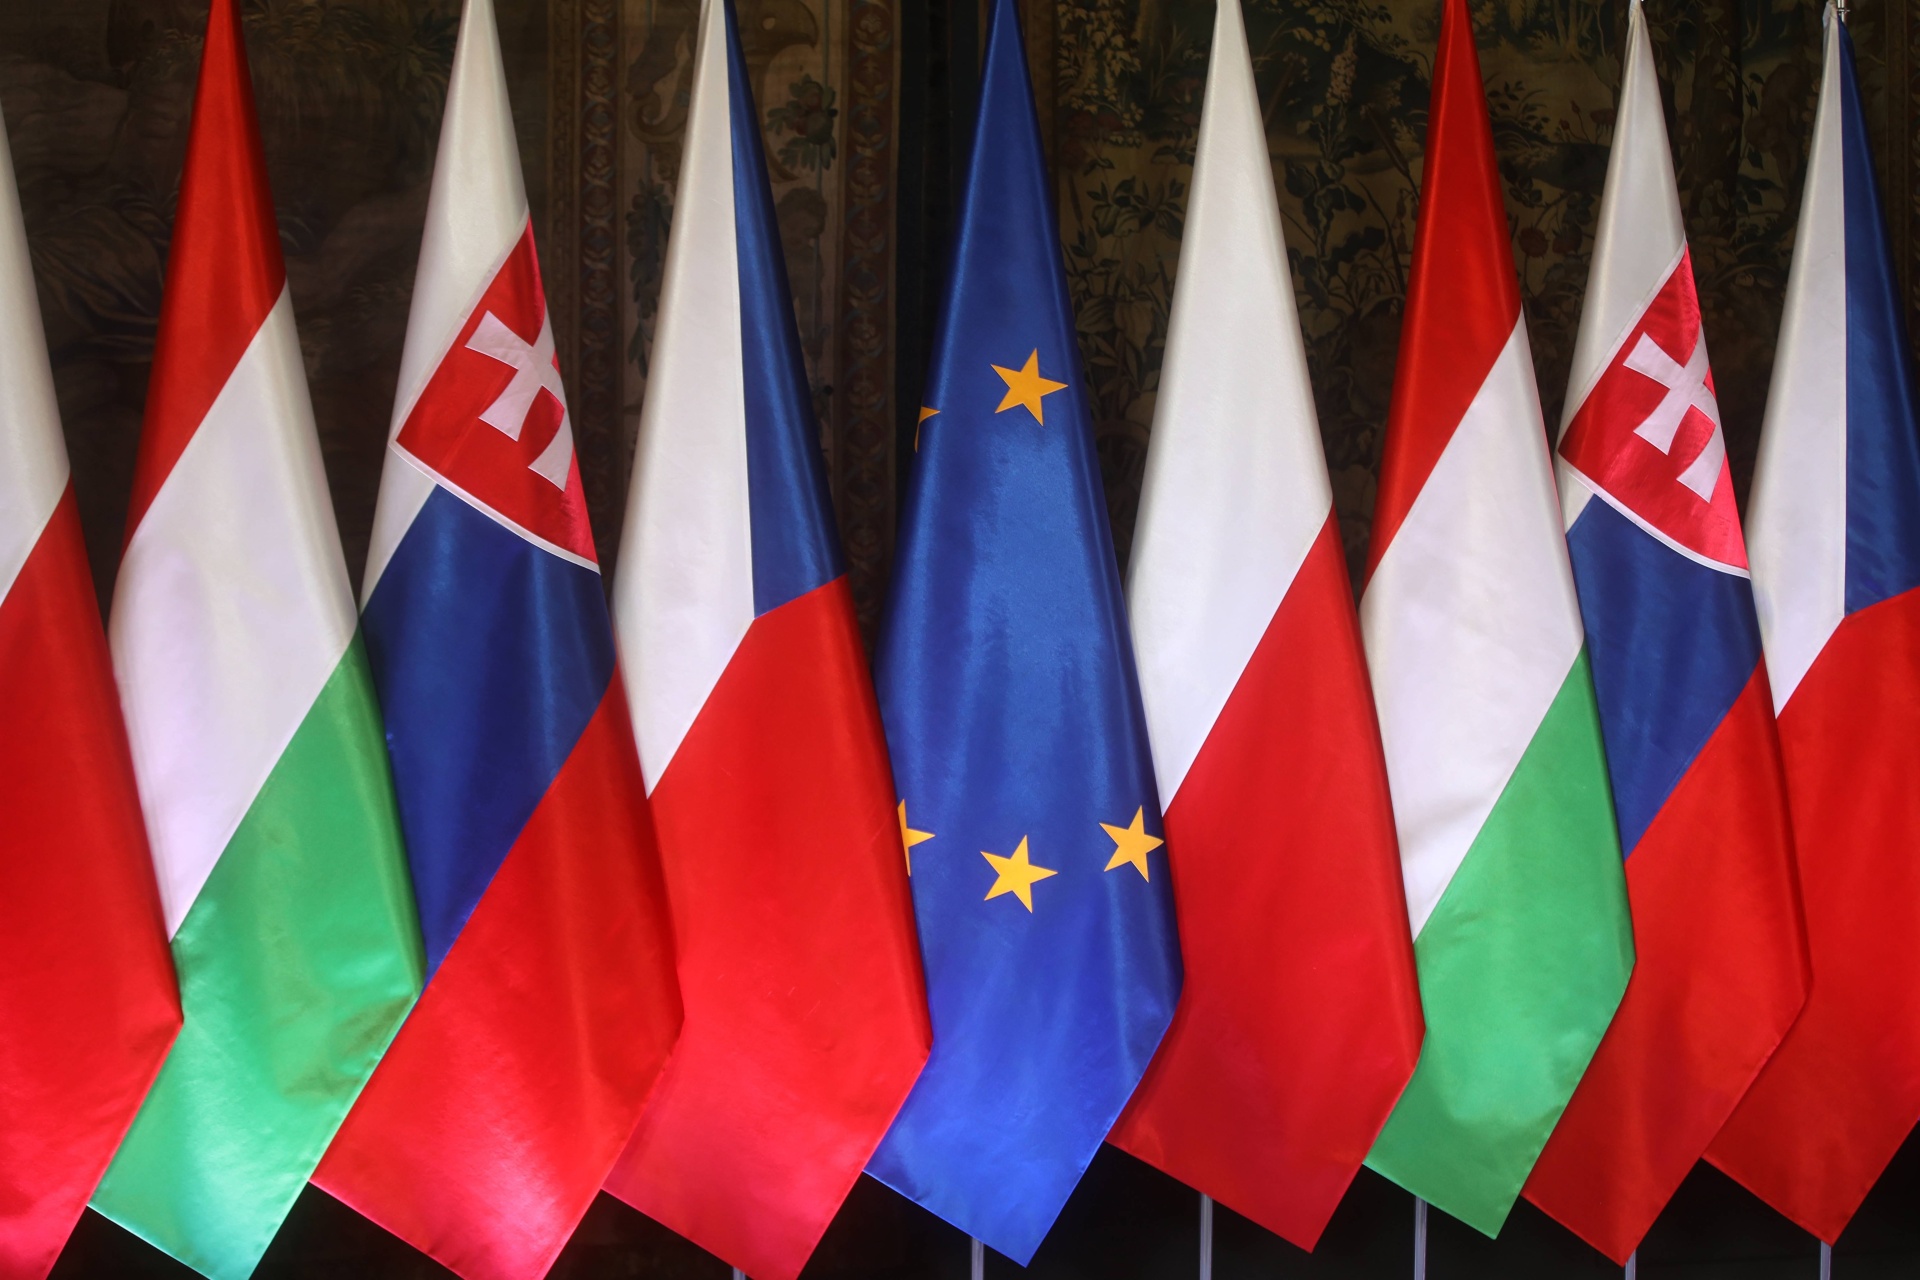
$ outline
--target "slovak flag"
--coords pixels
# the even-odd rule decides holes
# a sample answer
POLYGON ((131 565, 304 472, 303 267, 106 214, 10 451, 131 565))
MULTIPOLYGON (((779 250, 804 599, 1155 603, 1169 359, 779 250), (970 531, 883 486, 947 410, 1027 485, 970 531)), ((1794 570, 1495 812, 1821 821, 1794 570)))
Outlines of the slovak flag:
POLYGON ((1709 1160, 1810 1232, 1833 1243, 1920 1116, 1920 855, 1920 479, 1920 402, 1848 34, 1829 7, 1825 73, 1750 510, 1754 586, 1784 756, 1815 976, 1806 1008, 1706 1154, 1709 1160))
POLYGON ((616 634, 672 908, 685 1026, 665 1073, 606 1188, 759 1280, 789 1280, 801 1270, 913 1085, 931 1045, 903 841, 884 735, 838 546, 747 70, 732 0, 705 0, 694 58, 687 134, 614 595, 616 634))
POLYGON ((1780 756, 1752 589, 1644 17, 1633 3, 1619 110, 1558 456, 1563 514, 1590 651, 1630 897, 1637 961, 1619 1011, 1525 1188, 1529 1199, 1616 1261, 1625 1262, 1797 1016, 1807 991, 1807 963, 1780 756))
POLYGON ((312 1180, 337 1198, 467 1277, 538 1277, 550 1267, 624 1146, 678 1031, 680 1011, 663 890, 577 465, 518 162, 491 0, 468 0, 456 49, 364 590, 363 622, 383 712, 425 948, 427 987, 312 1180))

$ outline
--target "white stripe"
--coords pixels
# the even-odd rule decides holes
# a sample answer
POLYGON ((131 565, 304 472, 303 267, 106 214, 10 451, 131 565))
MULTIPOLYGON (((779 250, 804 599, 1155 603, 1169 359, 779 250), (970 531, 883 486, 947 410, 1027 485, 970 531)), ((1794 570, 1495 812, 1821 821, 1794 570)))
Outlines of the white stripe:
POLYGON ((1328 517, 1331 499, 1239 0, 1220 3, 1165 355, 1132 553, 1128 592, 1137 663, 1162 801, 1170 803, 1328 517))
MULTIPOLYGON (((396 435, 479 298, 527 227, 528 209, 491 0, 466 0, 451 72, 389 435, 396 435)), ((434 487, 419 471, 390 455, 384 467, 362 592, 363 599, 370 596, 398 544, 434 487)))
POLYGON ((1687 245, 1649 39, 1639 0, 1630 5, 1627 55, 1582 316, 1571 366, 1561 431, 1612 361, 1612 357, 1666 280, 1687 245))
POLYGON ((1825 65, 1797 237, 1749 507, 1748 546, 1764 649, 1776 710, 1786 703, 1845 614, 1847 387, 1844 171, 1837 36, 1829 18, 1825 65))
POLYGON ((705 0, 696 51, 688 122, 613 597, 619 652, 647 790, 656 785, 755 617, 726 38, 721 0, 705 0))
POLYGON ((289 297, 284 291, 153 500, 129 544, 116 583, 110 639, 170 937, 177 930, 252 801, 344 653, 354 631, 355 615, 322 464, 289 297))
POLYGON ((5 126, 0 121, 0 599, 4 599, 38 541, 67 484, 68 467, 5 126))
POLYGON ((1523 319, 1508 341, 1392 540, 1362 598, 1361 616, 1388 766, 1411 923, 1417 936, 1471 847, 1577 658, 1583 636, 1557 504, 1523 319))

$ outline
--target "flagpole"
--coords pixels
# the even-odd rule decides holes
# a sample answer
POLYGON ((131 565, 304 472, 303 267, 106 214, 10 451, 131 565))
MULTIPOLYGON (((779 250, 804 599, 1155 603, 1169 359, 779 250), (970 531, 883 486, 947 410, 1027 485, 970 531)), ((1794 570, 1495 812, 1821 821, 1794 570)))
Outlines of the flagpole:
POLYGON ((1624 1271, 1625 1280, 1637 1280, 1637 1249, 1628 1256, 1624 1271))
POLYGON ((1213 1280, 1213 1237, 1214 1203, 1208 1195, 1201 1193, 1199 1199, 1200 1223, 1199 1258, 1199 1280, 1213 1280))
POLYGON ((984 1280, 985 1265, 984 1260, 984 1244, 979 1238, 970 1238, 970 1244, 971 1280, 984 1280))
POLYGON ((1819 1272, 1820 1280, 1832 1280, 1832 1246, 1823 1240, 1820 1245, 1820 1263, 1819 1272))
POLYGON ((1415 1197, 1413 1280, 1426 1280, 1427 1265, 1427 1246, 1428 1204, 1423 1198, 1415 1197))
POLYGON ((742 1268, 735 1267, 732 1270, 732 1280, 748 1280, 742 1268))

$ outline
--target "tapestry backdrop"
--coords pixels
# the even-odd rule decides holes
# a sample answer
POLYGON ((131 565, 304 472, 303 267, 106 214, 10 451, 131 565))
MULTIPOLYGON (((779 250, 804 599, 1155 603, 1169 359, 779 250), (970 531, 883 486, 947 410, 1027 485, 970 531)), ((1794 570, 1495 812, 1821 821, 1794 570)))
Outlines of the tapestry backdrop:
MULTIPOLYGON (((897 486, 946 247, 942 242, 971 121, 982 0, 737 0, 809 373, 856 593, 870 635, 884 594, 897 486)), ((103 606, 112 594, 206 0, 62 0, 0 5, 0 94, 19 177, 76 484, 103 606)), ((246 29, 296 313, 349 566, 358 578, 367 541, 459 6, 456 0, 246 0, 246 29)), ((616 544, 672 208, 697 0, 497 0, 523 160, 596 537, 607 558, 616 544)), ((1356 569, 1367 537, 1410 252, 1438 6, 1435 0, 1244 0, 1342 530, 1356 569)), ((1119 553, 1126 555, 1153 408, 1210 37, 1214 0, 1027 0, 1023 13, 1119 553)), ((1793 235, 1818 63, 1819 0, 1656 0, 1649 9, 1736 480, 1745 495, 1793 235)), ((1618 76, 1625 0, 1473 0, 1547 418, 1556 422, 1588 264, 1618 76)), ((1034 1276, 1191 1275, 1192 1196, 1138 1163, 1105 1151, 1034 1265, 1034 1276)), ((1852 10, 1899 259, 1913 297, 1920 230, 1920 23, 1903 0, 1858 0, 1852 10)), ((1649 1255, 1698 1264, 1688 1275, 1799 1275, 1809 1242, 1712 1173, 1698 1173, 1648 1243, 1649 1255)), ((1410 1234, 1406 1197, 1364 1173, 1313 1260, 1222 1212, 1219 1274, 1402 1275, 1410 1234)), ((825 1241, 811 1276, 964 1275, 965 1240, 865 1181, 825 1241)), ((432 1266, 318 1193, 307 1195, 261 1275, 436 1275, 432 1266)), ((726 1270, 603 1196, 555 1274, 722 1277, 726 1270)), ((1434 1275, 1606 1274, 1573 1239, 1522 1208, 1497 1247, 1438 1219, 1434 1275)), ((1911 1143, 1841 1251, 1913 1261, 1920 1144, 1911 1143)), ((100 1219, 89 1218, 60 1268, 61 1276, 179 1274, 100 1219)))

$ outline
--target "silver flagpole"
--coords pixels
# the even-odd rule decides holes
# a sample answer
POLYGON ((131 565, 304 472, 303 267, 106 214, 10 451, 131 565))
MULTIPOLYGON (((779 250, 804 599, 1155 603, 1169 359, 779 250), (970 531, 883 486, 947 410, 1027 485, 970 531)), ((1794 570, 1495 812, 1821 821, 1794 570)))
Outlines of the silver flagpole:
POLYGON ((1199 1196, 1200 1216, 1199 1267, 1199 1280, 1212 1280, 1213 1272, 1213 1236, 1214 1204, 1210 1197, 1203 1193, 1199 1196))
POLYGON ((1624 1276, 1626 1280, 1637 1280, 1637 1249, 1630 1254, 1625 1266, 1624 1276))
POLYGON ((984 1260, 984 1243, 977 1238, 970 1238, 971 1280, 984 1280, 985 1265, 984 1260))
POLYGON ((732 1270, 732 1280, 748 1280, 743 1270, 735 1266, 732 1270))
POLYGON ((1428 1204, 1423 1198, 1415 1197, 1413 1280, 1426 1280, 1427 1264, 1427 1246, 1428 1204))
POLYGON ((1822 1240, 1820 1247, 1820 1267, 1819 1272, 1820 1280, 1832 1280, 1832 1246, 1822 1240))

